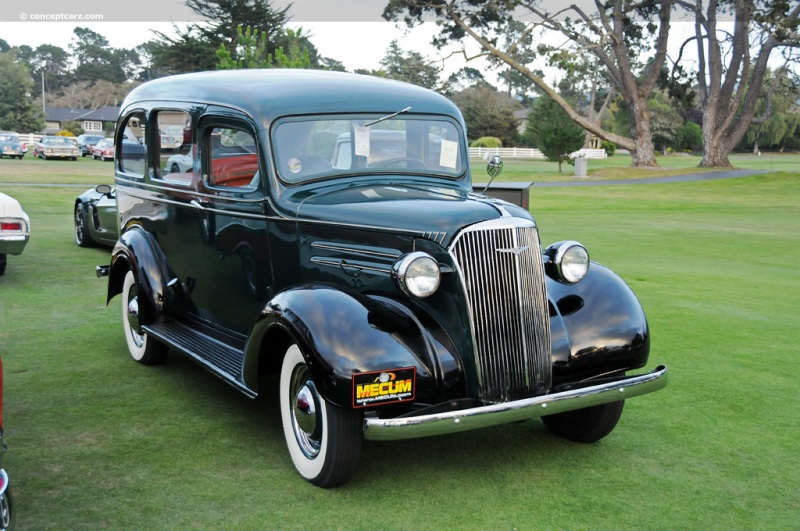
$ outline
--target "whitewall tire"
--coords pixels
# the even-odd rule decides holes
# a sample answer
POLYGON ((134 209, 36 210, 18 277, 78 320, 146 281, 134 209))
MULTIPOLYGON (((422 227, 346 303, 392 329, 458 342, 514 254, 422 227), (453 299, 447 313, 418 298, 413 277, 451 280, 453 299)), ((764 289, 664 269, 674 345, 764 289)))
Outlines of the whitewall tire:
POLYGON ((145 365, 153 365, 162 363, 166 360, 167 346, 149 337, 140 330, 138 307, 138 285, 132 271, 128 271, 124 279, 122 295, 122 321, 129 353, 134 360, 145 365))
POLYGON ((306 480, 320 487, 333 487, 347 482, 356 471, 362 443, 361 416, 358 412, 328 403, 320 394, 313 380, 301 351, 297 345, 291 345, 284 356, 280 379, 280 404, 282 424, 288 449, 296 469, 306 480))

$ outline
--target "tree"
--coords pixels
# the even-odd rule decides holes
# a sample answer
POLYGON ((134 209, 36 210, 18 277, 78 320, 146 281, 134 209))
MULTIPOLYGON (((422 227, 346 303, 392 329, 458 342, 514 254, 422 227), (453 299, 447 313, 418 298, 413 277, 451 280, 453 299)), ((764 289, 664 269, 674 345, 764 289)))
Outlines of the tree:
POLYGON ((648 106, 651 116, 651 129, 655 145, 660 145, 662 152, 666 155, 668 146, 674 138, 680 128, 683 124, 683 120, 674 107, 667 94, 662 91, 655 91, 652 98, 648 102, 648 106))
POLYGON ((771 105, 771 113, 765 121, 752 124, 748 129, 744 139, 753 146, 753 153, 757 155, 762 147, 775 147, 782 150, 787 140, 794 136, 800 122, 800 111, 796 103, 800 97, 798 88, 789 78, 786 70, 781 69, 776 72, 768 72, 768 84, 772 93, 770 97, 763 97, 756 105, 756 114, 764 114, 767 106, 771 105))
POLYGON ((34 83, 27 68, 16 59, 14 50, 0 53, 0 70, 3 74, 0 78, 0 129, 5 129, 25 132, 38 131, 44 128, 44 122, 40 108, 34 106, 31 94, 34 83))
POLYGON ((677 0, 655 0, 638 3, 613 0, 605 3, 595 2, 597 12, 589 15, 576 5, 565 6, 557 13, 550 13, 542 6, 549 5, 540 0, 520 1, 471 0, 467 2, 452 0, 390 0, 384 12, 385 19, 396 20, 402 15, 405 22, 411 25, 432 14, 443 30, 433 43, 441 46, 451 41, 459 41, 468 36, 480 44, 487 54, 522 74, 566 111, 570 118, 586 130, 631 151, 634 166, 656 166, 647 103, 655 87, 660 72, 665 63, 672 5, 677 0), (597 122, 581 115, 525 62, 532 54, 520 54, 523 49, 548 59, 556 66, 569 65, 573 59, 583 54, 592 55, 607 72, 615 90, 622 96, 631 110, 634 126, 632 138, 606 131, 597 122), (534 32, 542 30, 566 37, 569 46, 551 46, 546 44, 554 39, 531 39, 534 32), (510 33, 518 36, 509 46, 498 44, 497 36, 510 33), (515 28, 510 24, 522 20, 532 21, 515 28))
POLYGON ((698 151, 702 148, 703 136, 701 127, 698 123, 687 121, 678 129, 673 142, 673 146, 680 151, 698 151))
POLYGON ((519 120, 514 116, 514 112, 523 109, 522 105, 517 101, 503 93, 498 92, 488 85, 478 85, 455 93, 451 98, 460 109, 466 122, 469 138, 476 139, 481 137, 492 136, 500 138, 505 146, 515 146, 518 132, 519 120))
POLYGON ((132 58, 124 51, 111 50, 107 39, 101 35, 87 28, 77 27, 74 30, 75 40, 70 46, 76 63, 75 74, 75 81, 85 81, 92 83, 102 79, 115 83, 121 83, 127 80, 125 67, 132 58))
POLYGON ((786 0, 709 0, 705 9, 703 0, 697 0, 685 6, 695 13, 695 36, 683 46, 694 40, 699 60, 697 78, 700 102, 703 110, 703 159, 699 166, 714 167, 730 167, 728 155, 744 136, 751 123, 764 123, 770 114, 769 104, 762 116, 755 116, 756 108, 762 89, 769 61, 774 51, 791 49, 800 45, 799 29, 800 3, 786 0), (724 15, 733 14, 733 33, 724 32, 718 25, 719 13, 724 15))
POLYGON ((583 147, 585 134, 584 130, 570 119, 569 115, 551 98, 547 96, 541 96, 535 103, 530 113, 526 130, 526 137, 532 145, 538 148, 545 156, 547 160, 558 163, 559 172, 562 171, 563 162, 573 163, 569 155, 583 147))
POLYGON ((289 37, 288 41, 290 45, 289 54, 285 54, 282 46, 275 51, 275 58, 270 54, 266 53, 267 43, 266 33, 262 32, 260 39, 253 34, 250 25, 243 31, 240 25, 238 29, 238 46, 235 52, 239 59, 234 59, 232 53, 223 45, 217 50, 218 64, 219 69, 284 68, 311 68, 309 52, 307 46, 300 50, 302 28, 296 31, 289 29, 285 30, 289 37))
POLYGON ((427 61, 419 52, 405 51, 399 46, 398 40, 392 40, 384 57, 380 63, 385 77, 417 85, 434 90, 444 90, 440 78, 441 69, 427 61))
MULTIPOLYGON (((190 24, 184 29, 174 26, 175 37, 156 32, 157 38, 152 46, 153 58, 153 65, 166 73, 180 73, 215 69, 218 63, 216 52, 222 45, 236 49, 238 45, 239 27, 251 27, 252 34, 258 36, 265 35, 266 48, 265 52, 274 56, 277 49, 284 44, 281 33, 288 19, 288 7, 280 10, 273 9, 269 0, 186 0, 186 5, 207 22, 190 24)), ((232 54, 232 60, 239 59, 232 54)))

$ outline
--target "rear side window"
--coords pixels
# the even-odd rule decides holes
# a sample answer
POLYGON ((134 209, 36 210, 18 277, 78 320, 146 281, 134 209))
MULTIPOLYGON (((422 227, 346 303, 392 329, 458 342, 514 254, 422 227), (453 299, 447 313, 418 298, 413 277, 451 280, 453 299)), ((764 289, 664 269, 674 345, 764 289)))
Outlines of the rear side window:
POLYGON ((145 116, 143 112, 133 112, 121 123, 122 137, 116 151, 116 157, 120 171, 131 176, 143 178, 146 170, 146 152, 145 137, 144 133, 145 129, 145 116))
POLYGON ((209 185, 219 187, 243 189, 253 189, 257 186, 258 172, 258 160, 255 140, 252 134, 246 130, 234 127, 214 127, 206 129, 207 134, 205 139, 210 162, 209 185))

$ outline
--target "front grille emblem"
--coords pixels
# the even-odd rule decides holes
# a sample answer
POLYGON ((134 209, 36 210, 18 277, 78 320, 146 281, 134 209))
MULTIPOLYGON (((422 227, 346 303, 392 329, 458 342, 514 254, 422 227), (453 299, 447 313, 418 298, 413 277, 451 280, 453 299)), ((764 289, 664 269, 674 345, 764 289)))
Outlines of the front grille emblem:
POLYGON ((531 248, 528 246, 519 246, 521 247, 510 248, 496 249, 496 252, 501 253, 510 253, 518 256, 525 252, 531 248))

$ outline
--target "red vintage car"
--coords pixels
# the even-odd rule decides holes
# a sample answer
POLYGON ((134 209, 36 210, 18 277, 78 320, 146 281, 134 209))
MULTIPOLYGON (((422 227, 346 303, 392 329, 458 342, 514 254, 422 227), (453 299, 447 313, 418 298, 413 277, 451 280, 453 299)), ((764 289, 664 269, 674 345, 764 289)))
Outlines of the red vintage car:
POLYGON ((97 142, 92 149, 92 159, 100 159, 104 161, 113 161, 115 153, 115 149, 113 141, 108 139, 104 139, 97 142))

